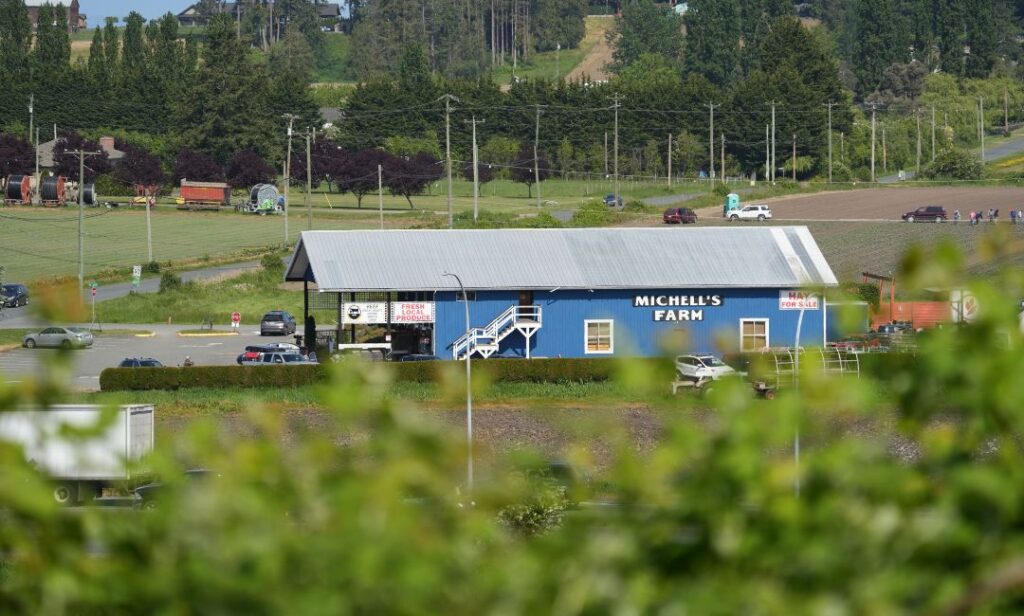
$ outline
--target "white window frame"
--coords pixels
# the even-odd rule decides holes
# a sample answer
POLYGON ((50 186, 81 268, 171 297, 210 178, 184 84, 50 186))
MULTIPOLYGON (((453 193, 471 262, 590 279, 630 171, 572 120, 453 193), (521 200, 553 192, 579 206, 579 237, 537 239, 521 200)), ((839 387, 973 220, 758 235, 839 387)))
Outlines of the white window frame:
POLYGON ((761 348, 770 348, 770 319, 766 318, 741 318, 739 321, 739 351, 741 352, 760 351, 762 349, 746 349, 744 343, 746 338, 744 334, 744 324, 749 323, 763 323, 765 327, 765 346, 761 348))
POLYGON ((609 355, 614 353, 614 320, 610 319, 593 319, 584 321, 584 353, 587 355, 609 355), (598 325, 607 324, 609 327, 609 345, 607 350, 590 350, 588 345, 589 335, 589 328, 591 324, 598 325))

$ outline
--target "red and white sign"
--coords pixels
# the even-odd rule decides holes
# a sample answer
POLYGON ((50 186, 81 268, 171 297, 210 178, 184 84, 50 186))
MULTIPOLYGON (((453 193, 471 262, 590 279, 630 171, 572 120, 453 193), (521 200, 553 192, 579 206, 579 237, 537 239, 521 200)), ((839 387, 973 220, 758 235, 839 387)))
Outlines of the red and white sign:
POLYGON ((819 310, 820 300, 817 294, 793 290, 788 291, 784 290, 779 292, 779 310, 819 310))
POLYGON ((435 319, 434 302, 391 302, 392 316, 392 322, 401 324, 422 323, 434 323, 435 319))
POLYGON ((237 312, 232 312, 231 317, 232 324, 233 323, 240 323, 241 319, 241 315, 240 313, 236 311, 237 312))

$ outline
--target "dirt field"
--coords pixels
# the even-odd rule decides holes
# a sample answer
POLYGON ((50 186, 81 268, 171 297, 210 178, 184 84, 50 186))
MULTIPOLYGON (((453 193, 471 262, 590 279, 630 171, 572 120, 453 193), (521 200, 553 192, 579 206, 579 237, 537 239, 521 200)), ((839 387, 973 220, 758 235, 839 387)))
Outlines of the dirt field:
POLYGON ((593 16, 587 18, 587 34, 581 46, 593 44, 591 50, 580 64, 572 70, 566 78, 567 81, 574 81, 587 78, 593 81, 605 81, 609 78, 604 66, 612 61, 612 47, 607 43, 606 35, 610 27, 614 25, 613 19, 608 17, 597 17, 593 16))
POLYGON ((1008 212, 1011 207, 1024 209, 1024 187, 938 187, 934 188, 888 188, 842 191, 785 197, 769 201, 775 218, 782 220, 899 220, 902 214, 922 206, 937 205, 945 207, 951 218, 955 210, 959 209, 965 220, 972 209, 986 211, 990 208, 999 208, 1002 220, 1008 220, 1008 212))

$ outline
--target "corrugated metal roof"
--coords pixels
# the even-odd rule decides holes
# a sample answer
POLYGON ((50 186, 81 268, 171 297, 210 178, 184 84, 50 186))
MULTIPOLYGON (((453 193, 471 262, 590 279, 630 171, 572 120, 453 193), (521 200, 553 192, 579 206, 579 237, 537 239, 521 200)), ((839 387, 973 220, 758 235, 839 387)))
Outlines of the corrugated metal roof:
POLYGON ((458 230, 330 231, 303 231, 286 272, 286 280, 302 280, 309 267, 320 291, 429 291, 459 287, 445 272, 457 273, 468 289, 596 289, 764 287, 774 288, 837 284, 836 278, 807 228, 756 225, 721 227, 458 230))

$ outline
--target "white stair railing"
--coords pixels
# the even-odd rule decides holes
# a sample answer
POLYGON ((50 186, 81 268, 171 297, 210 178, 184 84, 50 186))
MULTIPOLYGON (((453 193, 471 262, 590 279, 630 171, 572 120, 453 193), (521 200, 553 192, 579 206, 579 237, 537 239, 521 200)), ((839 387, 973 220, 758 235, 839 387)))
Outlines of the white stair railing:
POLYGON ((542 314, 541 307, 531 305, 525 306, 513 305, 504 311, 484 328, 473 328, 453 343, 453 358, 462 359, 468 354, 478 353, 485 358, 489 357, 498 350, 499 343, 514 331, 522 333, 526 338, 526 352, 529 359, 529 342, 531 337, 542 325, 542 314))

